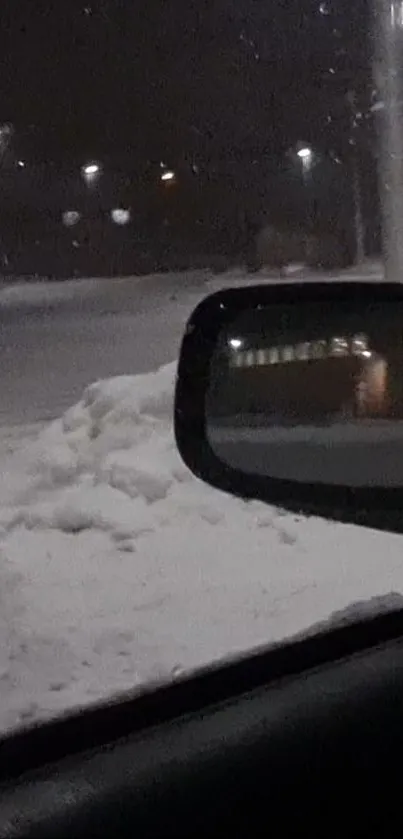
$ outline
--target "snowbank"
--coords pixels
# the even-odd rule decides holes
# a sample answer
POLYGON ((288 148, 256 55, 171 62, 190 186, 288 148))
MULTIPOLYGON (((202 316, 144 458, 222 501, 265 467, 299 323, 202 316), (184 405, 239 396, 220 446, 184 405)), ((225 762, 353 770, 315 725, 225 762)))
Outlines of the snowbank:
POLYGON ((151 374, 115 378, 88 386, 80 402, 7 461, 0 497, 0 673, 1 685, 0 730, 97 700, 153 680, 163 680, 218 659, 299 633, 356 603, 377 598, 374 608, 393 606, 403 590, 403 537, 294 516, 256 502, 244 502, 209 488, 191 475, 177 455, 171 426, 175 364, 151 374))

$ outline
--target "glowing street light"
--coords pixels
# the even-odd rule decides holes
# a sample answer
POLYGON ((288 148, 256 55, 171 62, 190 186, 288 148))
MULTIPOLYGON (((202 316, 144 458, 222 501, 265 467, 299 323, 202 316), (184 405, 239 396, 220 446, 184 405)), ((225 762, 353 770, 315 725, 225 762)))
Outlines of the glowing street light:
POLYGON ((101 168, 98 163, 92 162, 94 163, 89 163, 82 166, 81 171, 83 177, 85 181, 88 185, 95 183, 98 179, 101 173, 101 168))
POLYGON ((62 217, 63 219, 63 224, 67 227, 72 227, 78 223, 80 219, 80 213, 73 210, 69 210, 64 212, 62 217))
POLYGON ((116 208, 111 211, 111 217, 113 222, 118 225, 123 226, 129 223, 131 219, 131 213, 129 209, 121 208, 116 208))
POLYGON ((173 181, 175 178, 175 173, 171 170, 166 170, 168 171, 164 171, 161 175, 161 181, 166 182, 173 181))
POLYGON ((83 171, 85 175, 91 175, 96 174, 98 173, 100 168, 98 164, 89 164, 83 167, 83 171))
POLYGON ((297 152, 298 157, 303 161, 311 161, 312 159, 313 153, 311 148, 309 147, 301 147, 297 152))
POLYGON ((230 339, 229 343, 232 349, 237 350, 242 348, 243 344, 243 343, 242 339, 237 338, 234 338, 230 339))
POLYGON ((309 181, 309 177, 312 167, 314 159, 314 153, 312 147, 301 145, 297 148, 296 154, 298 158, 301 162, 302 166, 302 175, 305 187, 307 186, 309 181))

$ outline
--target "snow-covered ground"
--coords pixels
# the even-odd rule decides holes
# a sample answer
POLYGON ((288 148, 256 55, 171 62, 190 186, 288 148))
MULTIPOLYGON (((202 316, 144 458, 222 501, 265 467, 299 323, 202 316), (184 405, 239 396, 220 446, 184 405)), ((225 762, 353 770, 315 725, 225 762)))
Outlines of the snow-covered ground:
POLYGON ((209 488, 191 475, 176 453, 172 428, 172 405, 175 363, 153 373, 115 378, 88 386, 80 402, 39 434, 24 442, 9 430, 4 430, 0 493, 0 634, 1 730, 113 696, 151 681, 169 680, 199 666, 312 629, 332 617, 338 621, 403 603, 403 537, 296 516, 257 502, 246 503, 209 488))
MULTIPOLYGON (((273 278, 244 276, 240 271, 213 278, 205 273, 126 280, 47 285, 41 283, 0 292, 0 384, 3 395, 0 411, 0 731, 110 697, 149 682, 171 679, 199 666, 312 629, 316 623, 351 620, 352 615, 403 604, 403 542, 400 536, 296 517, 257 502, 246 503, 206 487, 187 471, 176 452, 172 429, 172 404, 175 363, 150 372, 176 358, 186 318, 195 304, 211 290, 273 278), (45 426, 42 417, 62 416, 45 426)), ((369 266, 357 279, 380 277, 380 267, 369 266)))

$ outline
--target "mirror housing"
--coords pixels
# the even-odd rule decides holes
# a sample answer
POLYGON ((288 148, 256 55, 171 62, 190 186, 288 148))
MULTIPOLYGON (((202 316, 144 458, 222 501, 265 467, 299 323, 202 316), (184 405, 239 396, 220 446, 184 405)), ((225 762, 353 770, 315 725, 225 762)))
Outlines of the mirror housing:
POLYGON ((233 324, 242 320, 247 312, 276 312, 281 307, 297 309, 305 306, 314 313, 316 306, 324 306, 329 311, 342 314, 350 309, 362 319, 370 312, 388 305, 395 314, 402 310, 401 331, 403 347, 403 286, 395 283, 375 282, 336 282, 267 284, 221 291, 204 299, 189 318, 182 343, 177 373, 175 397, 174 424, 177 447, 184 462, 197 477, 216 488, 245 499, 257 499, 297 513, 317 515, 336 520, 403 532, 403 461, 401 486, 395 479, 393 485, 351 485, 327 480, 324 474, 320 480, 294 480, 242 468, 220 457, 210 438, 207 410, 210 396, 214 359, 223 334, 227 335, 233 324))

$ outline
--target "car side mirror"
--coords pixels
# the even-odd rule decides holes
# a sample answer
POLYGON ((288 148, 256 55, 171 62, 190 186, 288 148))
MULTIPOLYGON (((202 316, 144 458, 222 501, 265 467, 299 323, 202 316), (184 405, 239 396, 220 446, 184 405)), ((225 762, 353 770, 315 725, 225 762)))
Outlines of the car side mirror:
POLYGON ((296 511, 329 516, 337 519, 398 529, 389 523, 380 526, 377 517, 403 519, 403 287, 398 284, 336 281, 324 283, 265 285, 222 291, 206 298, 190 316, 182 344, 177 375, 175 402, 175 437, 181 457, 195 475, 215 487, 244 498, 255 498, 296 511))

